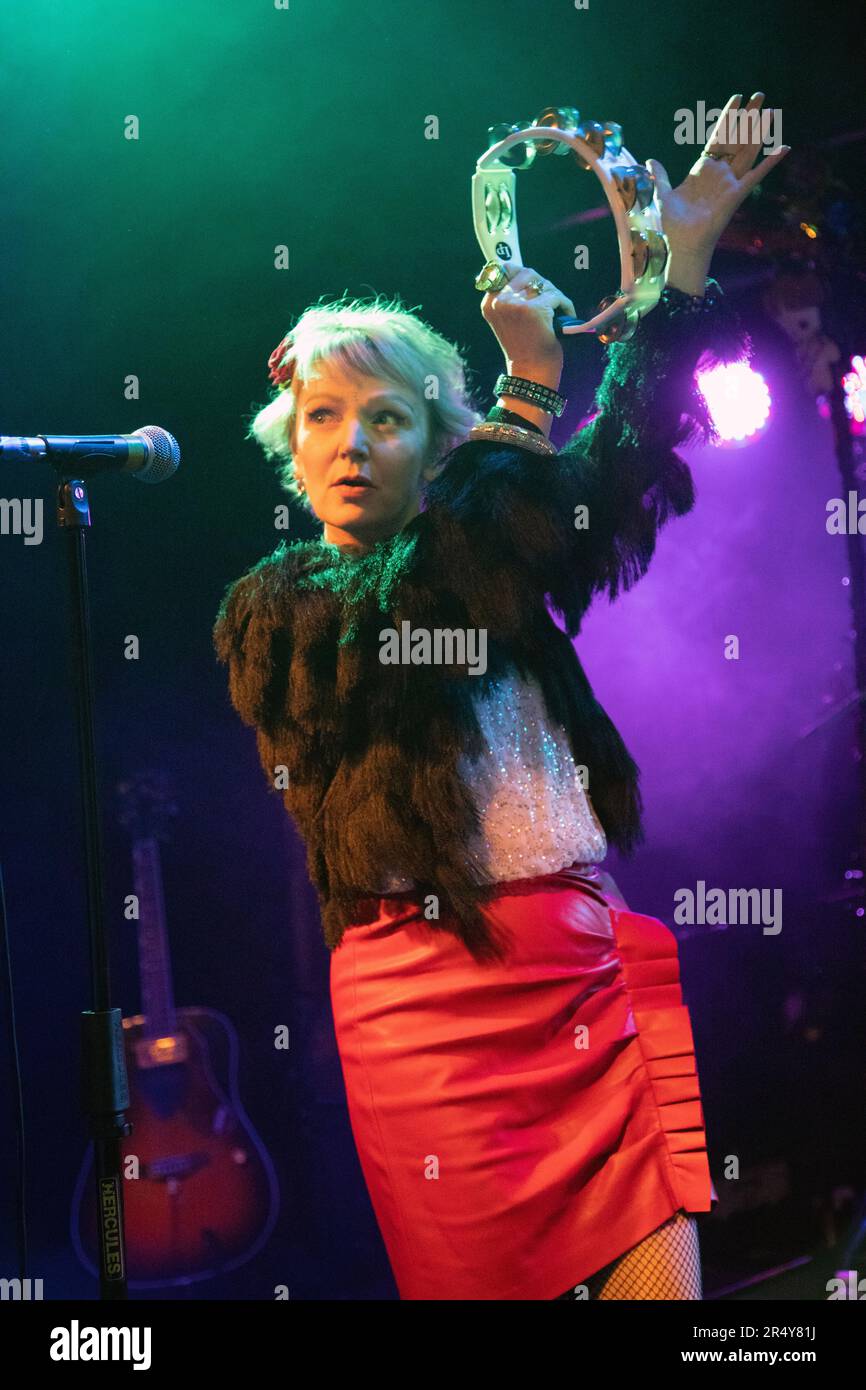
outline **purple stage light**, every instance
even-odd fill
[[[850,422],[850,430],[853,435],[861,436],[866,435],[866,362],[862,355],[857,354],[851,357],[850,369],[842,374],[841,381],[843,389],[845,406]],[[830,402],[825,392],[817,396],[818,411],[823,419],[829,420],[831,416]]]
[[[765,379],[744,361],[720,365],[697,373],[697,384],[709,407],[712,418],[720,436],[719,443],[729,447],[742,446],[753,442],[766,427],[771,407],[771,398]]]
[[[851,358],[851,370],[844,374],[842,380],[845,396],[845,403],[851,422],[852,433],[861,434],[866,432],[866,364],[862,355],[857,354]]]

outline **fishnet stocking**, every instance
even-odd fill
[[[702,1300],[700,1256],[696,1219],[681,1209],[631,1249],[584,1281],[590,1300]],[[569,1289],[554,1301],[575,1300],[574,1289]]]

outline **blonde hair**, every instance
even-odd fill
[[[402,304],[398,295],[389,299],[377,294],[372,300],[344,297],[308,307],[292,329],[291,361],[295,364],[290,385],[282,391],[275,387],[271,400],[252,415],[245,437],[257,441],[269,460],[278,460],[281,486],[312,512],[308,497],[297,487],[291,443],[297,413],[298,393],[317,362],[335,358],[340,366],[363,375],[379,377],[414,390],[427,404],[429,451],[428,464],[438,461],[464,440],[470,429],[484,417],[473,402],[467,383],[468,367],[460,350]]]

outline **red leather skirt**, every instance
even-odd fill
[[[406,893],[367,900],[373,919],[348,928],[330,960],[331,999],[351,1125],[368,1191],[402,1300],[552,1300],[634,1246],[678,1209],[705,1213],[718,1198],[711,1181],[690,1018],[682,1000],[676,937],[662,922],[609,903],[592,871],[568,868],[542,877],[497,885],[482,909],[493,924],[510,932],[509,959],[480,965],[456,935],[432,928],[423,916],[423,900]]]

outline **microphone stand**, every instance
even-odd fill
[[[85,541],[91,522],[87,486],[81,478],[62,479],[57,494],[57,525],[67,533],[71,628],[86,866],[86,895],[93,1008],[81,1014],[82,1103],[94,1147],[95,1198],[100,1257],[100,1297],[105,1300],[125,1300],[128,1296],[121,1149],[121,1140],[133,1131],[124,1111],[130,1103],[120,1008],[112,1008],[108,946],[105,925],[102,832],[99,806],[94,727],[94,682]]]

